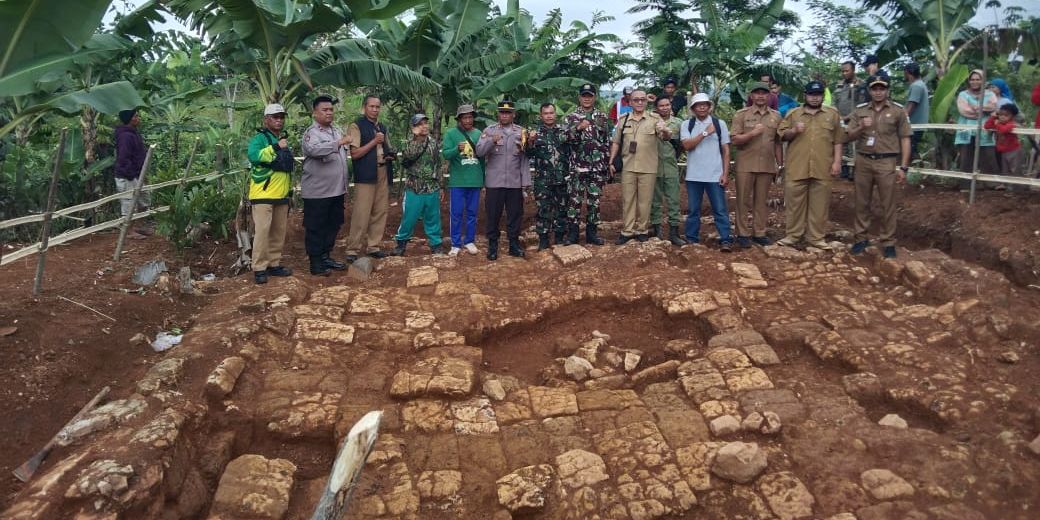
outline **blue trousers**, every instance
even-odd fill
[[[729,216],[726,204],[725,189],[719,182],[709,182],[685,181],[688,197],[688,213],[685,224],[685,238],[692,243],[699,243],[701,206],[703,197],[706,194],[714,216],[715,225],[722,243],[732,242]]]
[[[450,196],[449,205],[451,246],[460,248],[465,244],[474,242],[477,224],[477,218],[481,188],[477,187],[451,187],[449,191]]]

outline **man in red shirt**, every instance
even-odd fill
[[[629,99],[634,89],[631,85],[623,88],[623,95],[613,106],[610,112],[610,117],[615,125],[617,124],[619,117],[631,111],[632,109],[629,102]]]
[[[1034,106],[1040,107],[1040,81],[1034,87],[1032,93],[1031,100]],[[1035,127],[1040,129],[1040,111],[1038,111],[1035,122]]]

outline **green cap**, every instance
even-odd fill
[[[757,90],[764,90],[769,93],[770,89],[769,86],[764,82],[758,81],[760,82],[753,82],[750,86],[749,92],[753,92]]]

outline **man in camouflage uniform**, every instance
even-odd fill
[[[650,214],[650,236],[664,239],[661,230],[663,221],[662,202],[667,205],[667,215],[669,227],[669,240],[673,245],[680,246],[687,244],[679,229],[680,215],[679,175],[677,161],[677,150],[681,150],[679,139],[682,121],[673,115],[670,97],[661,97],[656,100],[655,109],[665,123],[669,139],[658,141],[659,155],[658,168]]]
[[[580,88],[579,105],[575,112],[568,115],[564,125],[566,140],[570,147],[570,176],[568,180],[568,196],[569,200],[568,215],[570,226],[568,235],[564,241],[564,245],[578,243],[579,231],[579,223],[582,203],[586,203],[586,244],[601,245],[605,242],[598,235],[597,228],[600,220],[599,209],[599,200],[608,177],[608,159],[610,151],[611,128],[610,121],[606,114],[595,109],[596,89],[590,84],[585,84]]]
[[[550,244],[550,232],[555,231],[557,244],[563,244],[568,224],[567,207],[568,147],[564,144],[565,139],[563,127],[556,124],[556,111],[553,103],[544,103],[540,109],[541,124],[528,136],[526,153],[531,159],[534,172],[533,182],[535,199],[537,206],[536,230],[539,236],[539,250],[547,249]]]

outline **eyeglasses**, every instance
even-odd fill
[[[631,98],[630,101],[633,102],[646,102],[647,100],[647,98],[643,97],[641,98]]]

